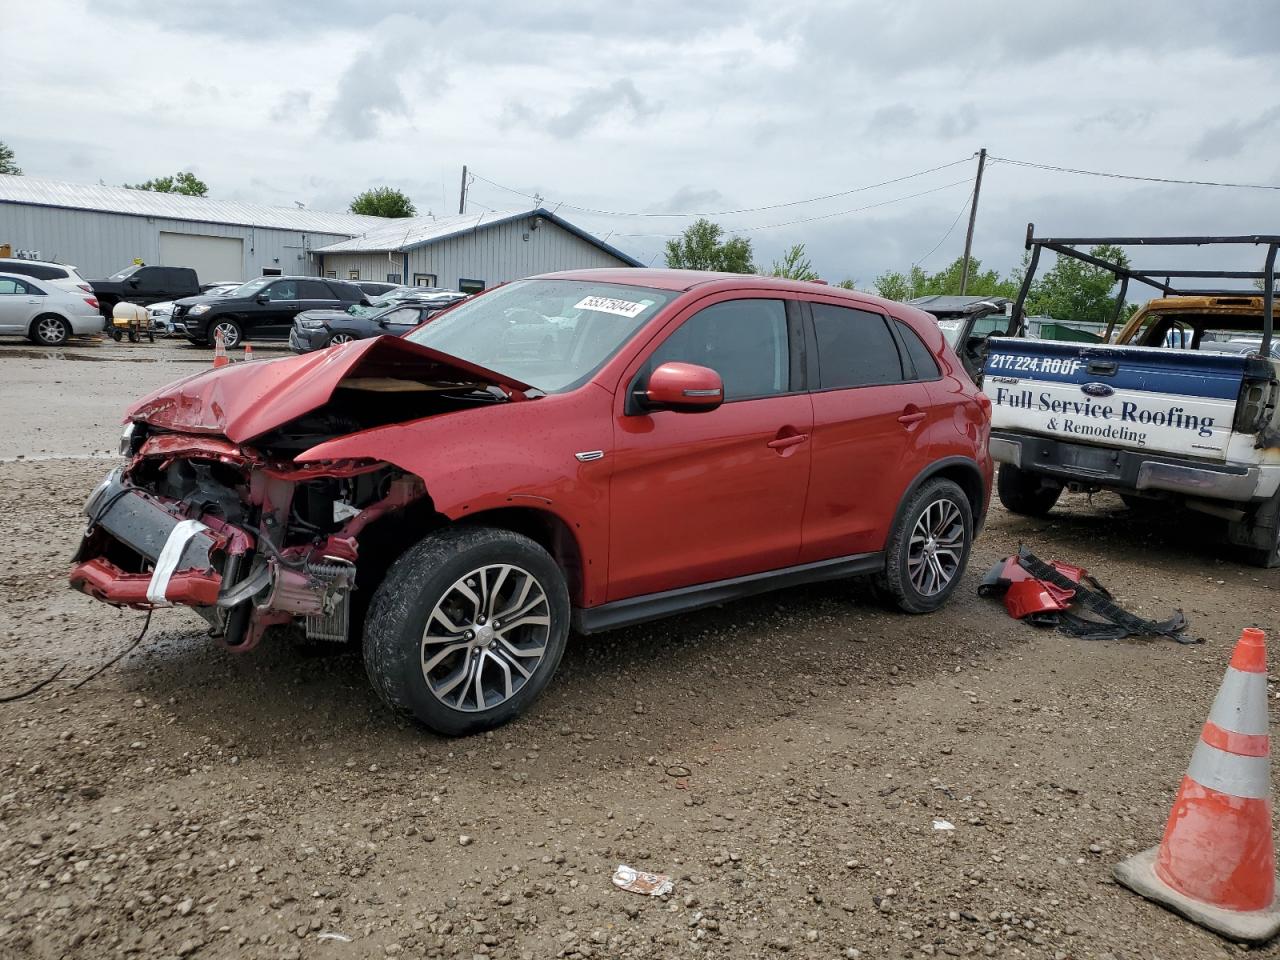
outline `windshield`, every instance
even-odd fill
[[[122,280],[132,275],[140,269],[141,264],[133,264],[111,275],[108,280]]]
[[[231,291],[226,295],[231,297],[244,298],[251,297],[263,288],[274,278],[270,277],[260,277],[242,284]]]
[[[455,307],[409,334],[407,339],[524,382],[550,394],[579,386],[606,362],[643,324],[676,296],[676,292],[636,286],[576,280],[524,280],[511,283]]]

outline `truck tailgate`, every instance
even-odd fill
[[[1084,345],[1065,342],[996,337],[990,338],[984,368],[984,390],[993,404],[992,429],[1034,433],[1094,445],[1140,449],[1218,460],[1225,459],[1246,363],[1244,355],[1149,347]]]

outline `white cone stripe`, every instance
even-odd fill
[[[1246,757],[1228,753],[1200,741],[1195,748],[1187,772],[1188,776],[1203,787],[1236,797],[1254,799],[1267,799],[1269,795],[1270,781],[1269,757]]]
[[[1269,733],[1267,699],[1266,674],[1241,671],[1234,668],[1228,667],[1208,719],[1221,729],[1247,735],[1264,735]]]

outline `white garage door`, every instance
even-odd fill
[[[195,269],[201,283],[244,280],[243,239],[167,232],[161,232],[159,238],[160,265],[191,267]]]

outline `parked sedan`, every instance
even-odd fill
[[[81,290],[69,291],[44,280],[38,281],[29,276],[0,273],[0,335],[20,335],[42,346],[56,346],[64,344],[70,336],[101,333],[102,320],[97,299]]]
[[[294,352],[304,353],[334,345],[382,335],[401,336],[441,311],[467,298],[463,293],[447,292],[430,298],[399,302],[370,313],[357,304],[349,311],[309,311],[296,317],[288,343]]]

